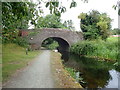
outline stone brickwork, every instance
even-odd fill
[[[28,35],[28,32],[26,31],[19,31],[19,36],[23,36],[23,37]]]
[[[59,49],[67,51],[65,50],[69,50],[67,49],[73,44],[77,42],[81,42],[79,41],[83,40],[83,34],[81,32],[77,32],[63,29],[51,28],[45,28],[43,29],[37,29],[33,30],[33,29],[24,30],[20,30],[20,31],[25,32],[33,33],[33,35],[30,35],[28,38],[30,45],[31,43],[31,48],[35,49],[39,49],[40,48],[42,43],[45,39],[50,38],[50,37],[56,39],[54,40],[58,41],[59,45],[60,45]],[[24,34],[25,35],[27,36],[28,35]]]

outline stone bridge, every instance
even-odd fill
[[[75,43],[79,41],[83,40],[83,36],[81,32],[77,32],[64,29],[52,28],[45,28],[43,29],[34,29],[20,30],[20,35],[24,37],[25,36],[29,37],[28,38],[29,43],[32,49],[40,49],[41,46],[43,41],[49,38],[52,38],[57,41],[59,45],[58,49],[64,51],[68,51],[70,46]]]

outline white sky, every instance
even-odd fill
[[[81,30],[80,29],[80,19],[78,19],[78,15],[83,12],[83,13],[87,13],[92,10],[98,10],[100,12],[104,13],[104,12],[108,14],[109,15],[112,20],[113,18],[112,24],[112,28],[118,28],[118,15],[117,10],[115,10],[111,7],[116,4],[118,0],[87,0],[90,2],[86,3],[82,3],[84,2],[80,0],[75,0],[77,3],[77,7],[69,9],[71,8],[69,8],[70,6],[70,2],[73,0],[60,0],[58,1],[62,1],[62,5],[66,7],[67,7],[67,12],[63,13],[61,17],[61,18],[63,21],[68,20],[72,20],[77,31]],[[44,16],[48,14],[49,14],[49,10],[47,9],[43,6],[42,6],[44,9],[43,8],[44,12]],[[35,2],[38,0],[32,0]],[[44,0],[47,1],[49,0]]]

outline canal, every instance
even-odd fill
[[[120,72],[116,70],[114,64],[111,62],[101,60],[97,59],[89,58],[82,56],[77,55],[66,52],[61,52],[62,55],[61,58],[62,59],[64,60],[63,63],[66,67],[75,69],[77,75],[78,73],[79,75],[78,83],[79,82],[82,86],[82,87],[87,88],[116,88],[120,87],[119,84],[120,79],[119,75],[120,77]]]

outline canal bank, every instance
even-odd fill
[[[116,69],[115,64],[114,66],[113,62],[108,61],[104,61],[96,58],[92,58],[81,56],[71,53],[66,52],[62,52],[62,54],[61,58],[64,60],[63,63],[65,67],[76,69],[75,70],[77,74],[79,71],[79,77],[83,79],[78,81],[82,87],[87,88],[118,88],[119,86],[119,82],[120,82],[118,78],[119,78],[120,73],[118,69]]]
[[[65,68],[63,64],[62,65],[61,54],[60,53],[51,51],[51,61],[52,73],[55,75],[53,75],[55,80],[56,86],[56,88],[81,88],[82,90],[82,86],[73,78],[71,76],[68,72],[69,71],[65,70]]]

